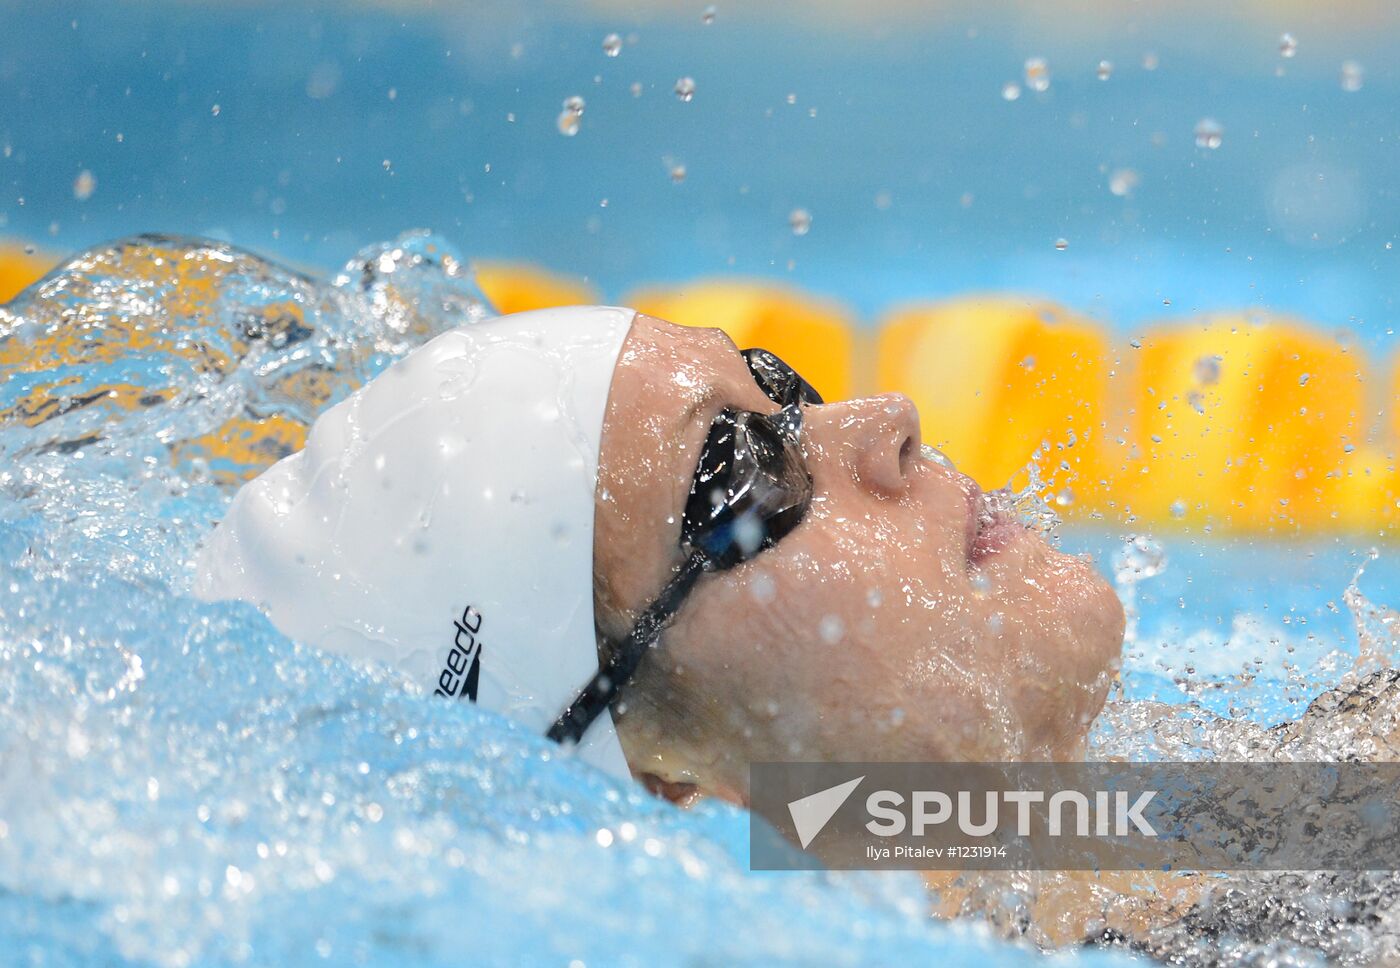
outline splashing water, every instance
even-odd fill
[[[1087,758],[1112,761],[1400,761],[1400,669],[1400,612],[1372,602],[1359,586],[1368,566],[1380,557],[1374,548],[1355,565],[1341,598],[1355,634],[1354,653],[1347,650],[1343,628],[1329,650],[1327,638],[1306,630],[1307,614],[1295,612],[1292,587],[1282,625],[1258,613],[1236,610],[1223,637],[1207,629],[1143,629],[1143,589],[1163,580],[1171,557],[1163,543],[1147,534],[1130,535],[1110,560],[1126,619],[1123,669],[1090,733]],[[1369,963],[1400,958],[1400,872],[1102,873],[1052,872],[966,872],[934,889],[942,912],[984,921],[996,931],[1051,949],[1086,941],[1135,951],[1169,963],[1219,965]],[[1005,513],[1057,539],[1060,522],[1047,502],[1036,453],[1025,470],[1025,482],[985,493],[988,514]],[[1270,571],[1230,562],[1224,546],[1212,546],[1219,561],[1182,570],[1189,587],[1197,570],[1229,581]],[[926,444],[923,458],[953,470],[949,458]],[[1264,551],[1275,567],[1281,548]],[[1323,610],[1340,616],[1341,610],[1329,600]]]
[[[188,596],[193,555],[239,483],[299,446],[313,417],[430,336],[490,313],[461,257],[438,237],[416,232],[358,254],[329,285],[217,243],[154,236],[122,241],[77,257],[0,312],[0,771],[0,950],[22,962],[67,965],[563,963],[862,963],[872,960],[1044,962],[1031,952],[995,943],[978,925],[931,923],[923,886],[907,876],[761,875],[747,872],[748,815],[723,804],[682,811],[555,754],[555,747],[491,714],[417,694],[392,673],[357,667],[290,642],[245,603],[200,603]]]
[[[1303,613],[1278,621],[1239,611],[1223,634],[1202,630],[1186,635],[1131,623],[1123,670],[1124,687],[1112,697],[1091,731],[1088,759],[1115,761],[1400,761],[1400,671],[1392,668],[1400,657],[1400,614],[1372,602],[1359,586],[1367,566],[1378,560],[1374,550],[1363,557],[1343,593],[1344,611],[1328,600],[1320,610],[1350,620],[1357,635],[1354,651],[1302,629]],[[945,909],[984,919],[1004,933],[1052,948],[1094,937],[1099,944],[1126,948],[1173,965],[1290,965],[1387,963],[1400,955],[1400,872],[1135,873],[1128,875],[1053,872],[971,873],[940,893]],[[1116,584],[1129,607],[1143,590],[1169,579],[1168,560],[1181,554],[1147,535],[1129,537],[1114,557]],[[1212,573],[1240,580],[1251,559],[1220,554]],[[1277,562],[1280,550],[1267,546],[1259,554]]]
[[[1036,449],[1025,467],[1014,475],[1007,484],[999,488],[982,492],[979,522],[982,526],[989,526],[999,517],[1014,519],[1052,544],[1059,544],[1062,520],[1045,496],[1048,491],[1047,482],[1043,479],[1039,465],[1041,451]],[[956,472],[956,466],[945,453],[925,443],[920,450],[924,460]],[[1026,480],[1019,486],[1015,483],[1023,476]]]

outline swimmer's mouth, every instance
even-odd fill
[[[970,564],[975,564],[1006,547],[1023,526],[1019,520],[1004,508],[1002,491],[986,492],[971,478],[965,478],[969,508],[966,544],[966,557]]]

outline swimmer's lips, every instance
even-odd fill
[[[1003,549],[1013,540],[1021,525],[1002,511],[995,511],[988,514],[982,489],[974,480],[962,474],[968,509],[966,529],[965,554],[970,564],[976,564],[985,558]]]

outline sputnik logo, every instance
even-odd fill
[[[854,779],[790,802],[788,807],[801,847],[805,850],[865,778],[864,774]]]

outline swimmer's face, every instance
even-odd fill
[[[1063,759],[1080,755],[1088,725],[1100,709],[1122,642],[1124,616],[1113,590],[1085,561],[1060,553],[1019,525],[1004,523],[979,532],[975,483],[949,468],[921,459],[919,415],[907,397],[889,395],[805,408],[802,442],[814,489],[811,506],[796,529],[746,563],[701,577],[657,648],[644,657],[637,679],[623,691],[622,738],[635,771],[745,801],[750,761]],[[681,517],[699,454],[714,418],[725,407],[771,413],[779,409],[759,389],[733,343],[718,330],[684,328],[639,315],[615,371],[603,439],[595,535],[597,614],[604,633],[619,640],[684,559],[679,549]]]

